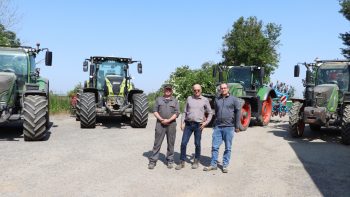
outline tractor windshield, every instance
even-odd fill
[[[97,76],[97,87],[100,89],[102,89],[104,85],[104,81],[106,76],[117,76],[123,78],[124,78],[125,73],[124,72],[124,66],[126,66],[126,63],[108,60],[103,62],[99,65]]]
[[[318,69],[317,74],[316,85],[327,84],[337,84],[340,90],[343,91],[348,91],[349,89],[349,70],[347,66],[326,66],[322,67],[322,66]]]
[[[228,83],[238,83],[242,84],[242,86],[249,89],[251,86],[251,82],[252,72],[250,67],[233,67],[229,70],[228,75]]]
[[[12,72],[16,74],[18,81],[22,81],[24,82],[27,80],[28,76],[28,69],[27,64],[28,66],[28,61],[27,57],[25,53],[20,51],[1,51],[0,49],[0,72]]]

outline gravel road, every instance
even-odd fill
[[[96,129],[80,129],[80,125],[74,118],[67,115],[58,115],[51,117],[52,125],[47,140],[38,142],[24,142],[21,130],[16,124],[8,127],[0,127],[0,196],[350,196],[350,146],[345,146],[340,143],[339,133],[334,130],[326,130],[316,133],[312,132],[307,128],[304,137],[300,139],[290,138],[286,130],[288,125],[288,118],[274,119],[267,127],[251,127],[246,131],[235,134],[231,162],[229,173],[224,174],[219,170],[212,172],[203,172],[203,166],[209,165],[211,152],[211,128],[207,128],[203,131],[202,142],[202,156],[200,168],[192,171],[189,163],[194,154],[193,135],[188,146],[188,162],[183,170],[168,169],[164,163],[166,150],[166,139],[163,143],[160,160],[154,170],[147,170],[148,158],[153,144],[155,121],[154,116],[150,115],[147,129],[133,129],[129,125],[121,124],[114,120],[105,121],[97,125]],[[175,159],[178,160],[182,133],[179,128],[175,146]],[[222,144],[219,160],[221,161],[223,150]]]

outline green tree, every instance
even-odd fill
[[[0,45],[9,46],[20,46],[20,41],[18,37],[17,39],[16,33],[5,29],[4,25],[0,24]]]
[[[175,72],[173,72],[170,76],[169,80],[167,80],[167,84],[168,82],[174,86],[173,90],[174,96],[180,100],[180,101],[184,101],[187,97],[193,94],[192,90],[192,86],[195,84],[200,84],[202,87],[202,92],[210,94],[211,93],[215,93],[215,83],[212,76],[212,72],[214,64],[209,62],[203,63],[200,69],[190,69],[189,66],[183,66],[176,68]]]
[[[223,64],[227,66],[244,64],[245,65],[252,65],[261,66],[265,68],[265,73],[264,82],[266,83],[270,81],[270,76],[278,66],[279,59],[279,55],[277,51],[277,47],[281,44],[279,38],[281,34],[282,26],[273,23],[269,23],[263,27],[263,22],[258,20],[256,17],[249,17],[245,20],[244,17],[240,17],[232,26],[232,30],[223,37],[224,41],[222,50]]]
[[[343,41],[343,44],[348,47],[345,48],[342,48],[342,54],[348,59],[350,59],[350,31],[348,32],[342,33],[341,32],[340,37]],[[346,19],[350,21],[350,0],[340,0],[341,10],[339,12],[343,14]]]
[[[78,90],[79,90],[83,89],[82,85],[80,82],[76,85],[75,85],[74,89],[69,91],[68,94],[69,97],[72,97],[77,94]]]

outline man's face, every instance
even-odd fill
[[[227,85],[225,84],[221,84],[220,87],[220,93],[225,96],[228,95],[228,90],[229,92]]]
[[[199,97],[201,94],[201,87],[199,86],[193,86],[193,90],[194,96]]]
[[[172,94],[172,89],[170,88],[165,88],[164,91],[164,95],[167,96],[171,96]]]

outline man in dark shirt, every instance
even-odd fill
[[[228,170],[228,167],[231,155],[231,149],[234,132],[239,132],[238,127],[240,123],[240,104],[239,100],[235,97],[229,94],[228,84],[224,83],[220,85],[220,92],[221,92],[220,96],[215,99],[215,115],[216,119],[215,119],[213,132],[212,137],[212,154],[211,163],[209,167],[205,167],[204,170],[205,171],[217,170],[217,166],[218,154],[219,148],[224,140],[225,145],[225,149],[223,157],[223,167],[222,171],[227,174]]]
[[[193,95],[188,97],[186,103],[184,110],[184,114],[181,121],[181,129],[183,132],[181,144],[180,161],[179,165],[174,169],[179,170],[185,167],[186,152],[186,148],[189,140],[193,132],[194,133],[195,149],[195,156],[194,161],[192,165],[192,169],[197,169],[199,164],[199,160],[201,155],[201,139],[202,131],[206,125],[210,122],[212,117],[212,113],[210,105],[208,99],[201,95],[202,90],[200,84],[195,84],[193,87]],[[208,117],[206,119],[205,114],[208,114]]]
[[[155,139],[152,154],[149,158],[148,168],[153,170],[159,157],[159,153],[162,143],[166,134],[167,138],[167,157],[166,155],[167,162],[167,166],[169,169],[173,167],[174,159],[174,147],[176,135],[176,119],[179,114],[179,105],[177,99],[172,96],[172,87],[170,84],[164,85],[164,92],[162,97],[157,98],[153,109],[154,115],[157,119],[155,131]]]

